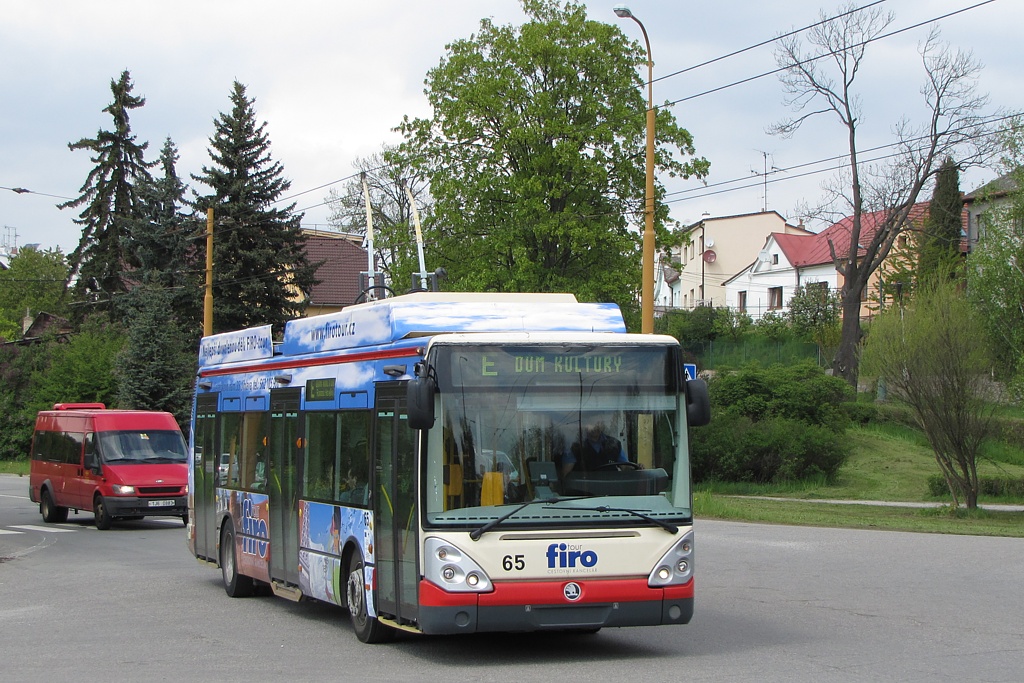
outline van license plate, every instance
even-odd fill
[[[174,500],[151,500],[147,502],[149,507],[165,507],[174,505]]]

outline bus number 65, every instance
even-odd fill
[[[520,571],[525,568],[525,563],[524,556],[520,554],[515,555],[505,555],[502,560],[502,566],[505,571],[511,571],[514,569]]]

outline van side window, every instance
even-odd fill
[[[76,432],[65,432],[63,435],[63,442],[62,447],[64,462],[71,464],[81,464],[82,460],[82,452],[83,448],[84,434]]]

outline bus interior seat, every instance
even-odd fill
[[[499,505],[504,504],[504,475],[500,472],[486,472],[483,476],[481,491],[481,506]]]

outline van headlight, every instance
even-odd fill
[[[136,492],[134,486],[126,485],[112,485],[112,490],[115,494],[120,495],[132,495]]]

